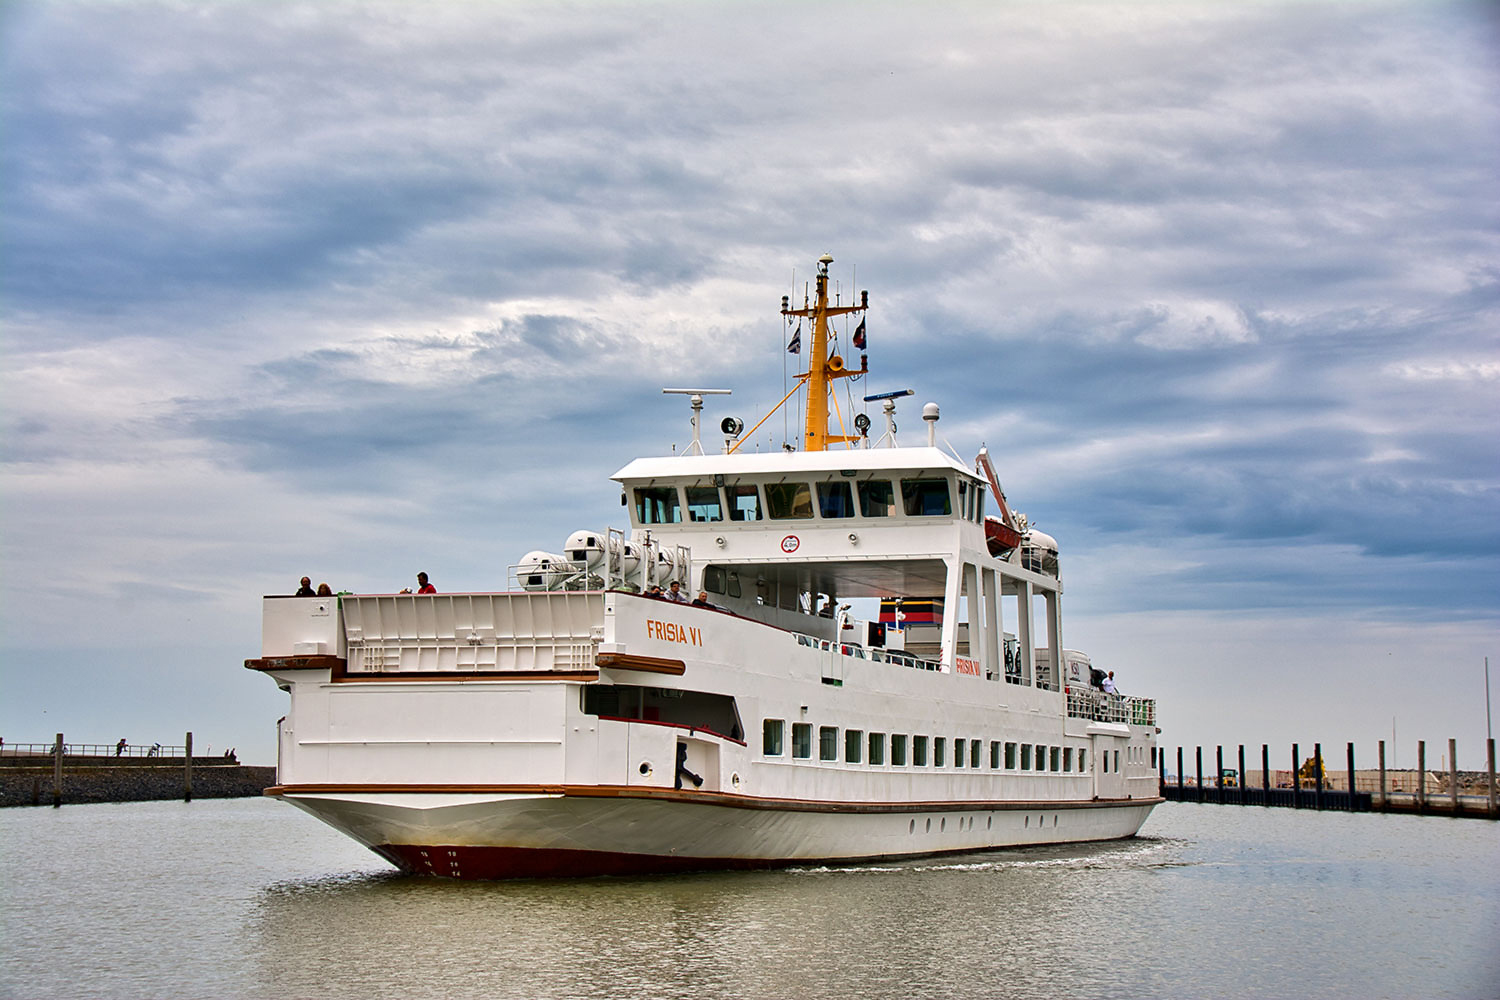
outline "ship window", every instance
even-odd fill
[[[739,575],[736,571],[728,573],[728,596],[735,598],[741,597],[742,593]]]
[[[1060,748],[1056,747],[1050,747],[1050,770],[1055,772],[1060,769]]]
[[[784,752],[784,720],[766,719],[763,722],[763,754],[767,756],[781,756]]]
[[[982,740],[974,739],[970,741],[970,767],[978,769],[981,765]]]
[[[948,480],[940,478],[935,479],[905,479],[901,480],[904,511],[907,516],[934,516],[951,515],[952,511]]]
[[[823,761],[836,761],[838,757],[838,731],[837,727],[822,726],[819,731],[819,759]]]
[[[915,735],[913,738],[913,764],[916,766],[926,766],[927,762],[928,741],[928,737],[924,735]]]
[[[954,741],[954,766],[961,768],[965,766],[965,755],[966,743],[963,738],[956,738]]]
[[[855,515],[851,488],[847,481],[817,483],[820,516],[824,518],[849,518]]]
[[[811,758],[812,746],[812,725],[807,723],[794,723],[792,729],[792,740],[793,758],[806,759]]]
[[[682,517],[676,487],[641,487],[635,489],[637,521],[641,524],[654,524],[681,523]]]
[[[1157,747],[1153,746],[1151,749],[1151,765],[1154,770],[1158,767],[1157,756]]]
[[[860,509],[863,517],[890,517],[894,508],[894,492],[891,482],[887,480],[866,480],[858,483],[858,490]]]
[[[1032,748],[1032,744],[1021,744],[1020,770],[1026,771],[1031,769]]]
[[[884,765],[885,759],[886,733],[870,733],[868,743],[868,763],[872,765]]]
[[[1063,763],[1062,770],[1065,772],[1071,772],[1073,769],[1073,758],[1074,748],[1066,746],[1063,750]]]
[[[762,519],[760,500],[757,488],[754,484],[736,483],[726,487],[729,509],[729,518],[733,521],[753,521]]]
[[[725,570],[721,567],[705,567],[702,579],[702,586],[704,590],[716,594],[723,594],[725,590]]]
[[[719,491],[716,487],[703,487],[691,486],[685,488],[688,512],[688,521],[693,522],[717,522],[723,520],[723,514]]]
[[[813,517],[812,498],[811,489],[807,483],[798,482],[766,484],[767,504],[769,515],[772,519],[801,519]]]
[[[983,485],[975,486],[976,500],[974,521],[983,525],[985,518],[986,495],[987,491]]]
[[[1079,771],[1083,772],[1087,771],[1087,754],[1088,752],[1086,748],[1080,748],[1078,754],[1078,759]]]
[[[908,737],[904,734],[892,734],[891,739],[890,750],[891,762],[892,766],[904,766],[907,762],[907,755]]]
[[[1114,759],[1113,763],[1115,772],[1120,772],[1120,763],[1119,750],[1114,750]]]
[[[862,759],[862,750],[864,734],[862,730],[846,729],[845,740],[845,761],[849,763],[860,763]]]
[[[1017,744],[1014,742],[1005,742],[1005,769],[1012,770],[1016,769],[1017,757]]]
[[[1043,745],[1036,745],[1035,749],[1034,766],[1034,770],[1041,771],[1046,770],[1046,747]]]
[[[998,741],[991,741],[989,745],[989,767],[992,769],[999,769],[1001,760],[1001,743]]]
[[[945,767],[946,747],[946,739],[942,737],[935,737],[933,742],[934,750],[934,767]]]

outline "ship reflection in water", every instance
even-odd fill
[[[1500,977],[1492,934],[1500,913],[1500,825],[1429,817],[1318,813],[1169,803],[1157,809],[1138,838],[1101,844],[1040,846],[868,866],[598,879],[474,882],[399,875],[360,846],[313,820],[262,799],[0,809],[0,840],[11,863],[0,921],[0,994],[20,997],[107,996],[113,998],[462,997],[985,997],[1126,996],[1489,997]]]

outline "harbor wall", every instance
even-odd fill
[[[192,770],[189,796],[183,766],[110,765],[106,766],[69,766],[64,769],[59,797],[54,794],[54,769],[50,767],[0,767],[0,807],[14,806],[121,802],[199,798],[229,798],[258,796],[275,783],[276,769],[270,766],[226,765],[196,767]]]

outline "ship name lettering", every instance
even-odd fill
[[[646,619],[646,627],[648,636],[665,641],[689,644],[701,647],[703,645],[701,628],[687,627],[671,622],[665,622],[653,619]]]

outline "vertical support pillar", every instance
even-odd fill
[[[1425,741],[1419,740],[1417,752],[1417,784],[1415,800],[1416,808],[1419,814],[1425,811],[1426,800],[1425,777]]]
[[[1460,805],[1458,771],[1456,763],[1456,739],[1450,738],[1448,742],[1448,751],[1453,814],[1456,816],[1460,815]]]
[[[1061,691],[1063,679],[1061,609],[1059,597],[1056,589],[1044,591],[1049,645],[1052,651],[1051,658],[1051,675],[1049,679],[1048,690]]]
[[[1177,749],[1177,779],[1178,801],[1182,801],[1184,782],[1184,770],[1183,749],[1180,745]]]
[[[1386,745],[1384,740],[1380,740],[1378,746],[1379,784],[1377,806],[1381,811],[1385,811],[1387,804],[1387,780],[1386,757]]]
[[[962,589],[962,580],[967,567],[960,561],[955,560],[947,564],[940,658],[942,671],[950,673],[956,672],[957,641],[959,606]]]
[[[1246,804],[1246,778],[1247,780],[1245,757],[1245,748],[1243,744],[1238,745],[1238,771],[1239,775],[1238,784],[1238,803],[1242,806]]]
[[[966,606],[968,630],[968,648],[967,657],[980,664],[981,675],[987,674],[988,670],[984,662],[984,650],[987,644],[985,640],[984,630],[987,626],[982,617],[982,596],[980,588],[981,572],[977,564],[965,562],[961,565],[960,599]],[[955,643],[955,657],[957,654],[957,647]],[[955,658],[955,670],[957,665]]]
[[[192,770],[193,748],[193,734],[189,731],[185,735],[184,776],[184,802],[192,802]]]
[[[982,572],[985,622],[987,626],[982,660],[984,665],[983,669],[998,682],[1003,683],[1004,662],[1002,653],[1003,635],[1003,622],[1000,596],[1002,585],[1002,578],[997,570],[987,569]]]
[[[1198,745],[1195,749],[1196,753],[1196,776],[1197,800],[1200,803],[1204,801],[1202,755],[1202,747]]]
[[[1500,809],[1497,809],[1496,766],[1495,742],[1493,738],[1488,738],[1487,744],[1488,792],[1488,814],[1491,819],[1500,818]]]
[[[1300,765],[1298,744],[1293,743],[1291,747],[1292,787],[1293,791],[1292,798],[1293,808],[1300,808]]]
[[[1324,779],[1325,765],[1321,755],[1321,742],[1315,742],[1314,765],[1315,789],[1315,808],[1320,812],[1324,806]]]
[[[1356,776],[1354,743],[1350,741],[1347,745],[1348,807],[1350,812],[1356,811]]]
[[[1225,804],[1225,793],[1223,785],[1223,776],[1224,772],[1223,763],[1223,750],[1222,745],[1216,745],[1216,782],[1217,800],[1219,804]]]
[[[1262,784],[1263,798],[1262,803],[1265,807],[1271,805],[1270,795],[1269,760],[1269,752],[1267,744],[1262,744]]]
[[[1159,795],[1165,796],[1166,783],[1165,774],[1165,753],[1157,753],[1157,758],[1159,777]]]
[[[53,808],[60,807],[62,796],[63,774],[64,733],[56,733],[53,751],[54,764],[53,783]]]

